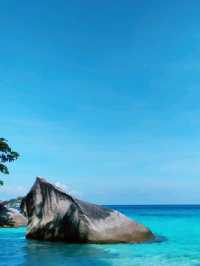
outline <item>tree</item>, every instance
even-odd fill
[[[0,138],[0,172],[4,174],[9,174],[9,171],[6,165],[7,162],[11,162],[15,160],[19,157],[19,154],[11,149],[11,148],[8,144],[6,139],[2,138]],[[0,181],[0,185],[3,185],[3,181],[1,179]]]

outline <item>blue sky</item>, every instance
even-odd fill
[[[9,0],[0,2],[0,50],[1,136],[5,137],[21,155],[20,159],[10,166],[10,176],[2,176],[6,185],[0,190],[1,198],[7,198],[26,193],[34,181],[35,176],[43,176],[53,182],[58,182],[83,199],[105,204],[200,203],[199,189],[200,185],[200,55],[200,3],[196,1],[164,1],[156,0],[129,1],[125,0],[113,1],[76,1],[56,0],[24,1]]]

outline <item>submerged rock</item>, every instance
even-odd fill
[[[26,226],[27,224],[27,218],[26,218],[18,211],[16,209],[10,208],[5,207],[3,204],[0,204],[0,227],[13,227]]]
[[[129,242],[140,242],[154,239],[154,236],[150,230],[141,224],[131,220],[117,211],[79,200],[73,197],[54,185],[41,178],[37,178],[33,186],[27,196],[22,200],[21,209],[28,219],[28,225],[26,237],[29,238],[41,240],[50,240],[54,241],[59,240],[69,242],[84,243],[106,243]]]

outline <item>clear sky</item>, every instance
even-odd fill
[[[53,182],[58,182],[83,199],[105,204],[200,203],[200,26],[200,1],[171,0],[167,1],[153,0],[130,1],[126,0],[79,1],[75,0],[43,0],[25,1],[9,0],[0,2],[0,96],[1,100],[0,135],[8,139],[10,144],[21,154],[21,158],[10,166],[11,176],[2,176],[6,184],[0,192],[0,198],[7,198],[26,193],[37,175],[45,177]]]

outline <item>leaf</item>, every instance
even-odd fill
[[[0,172],[4,174],[9,174],[9,172],[7,166],[6,167],[5,163],[14,161],[14,160],[18,159],[19,155],[17,152],[13,151],[9,145],[8,144],[6,139],[2,138],[0,138]],[[2,185],[1,183],[0,185]]]

